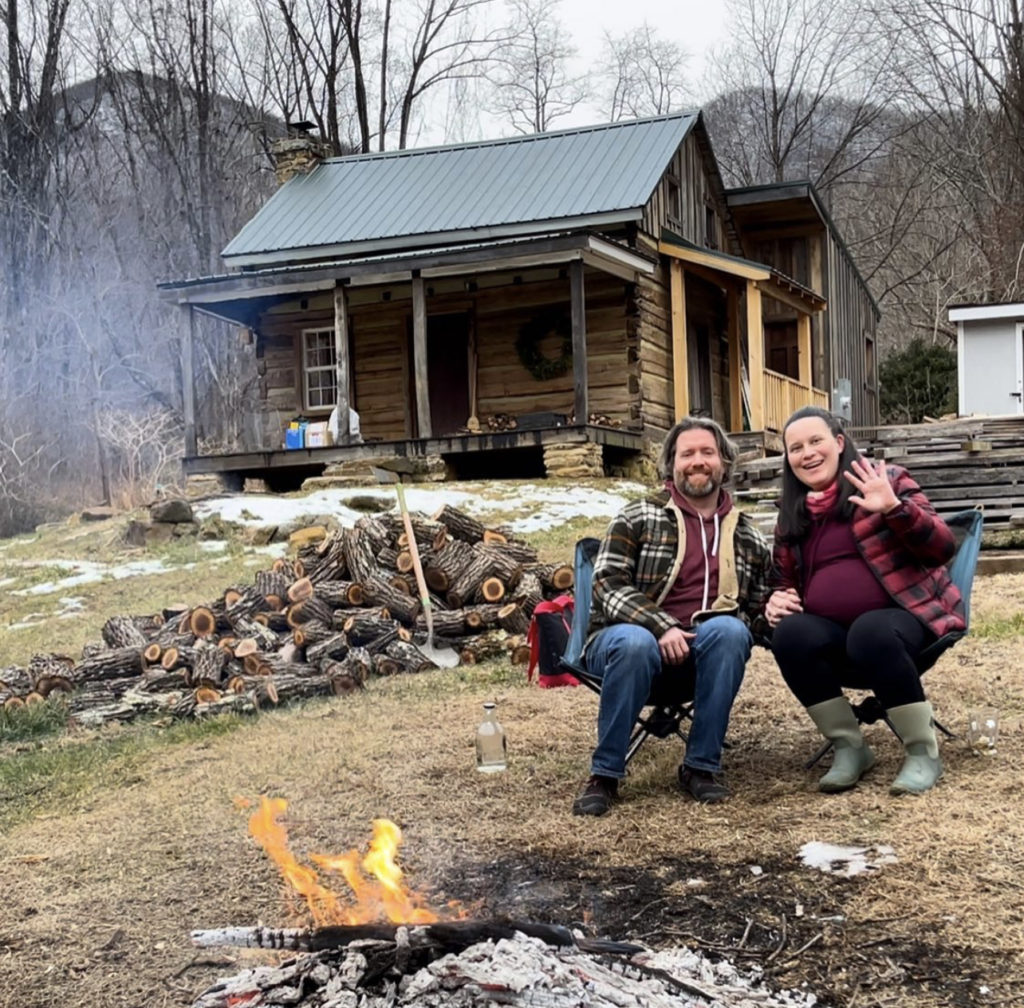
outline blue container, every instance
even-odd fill
[[[304,447],[304,439],[305,427],[294,428],[290,427],[285,430],[285,449],[300,449]]]

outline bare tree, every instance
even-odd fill
[[[292,82],[278,71],[276,80],[293,85],[283,90],[282,107],[290,118],[290,109],[301,107],[338,151],[351,147],[364,152],[395,146],[405,149],[417,125],[414,116],[424,97],[468,79],[484,78],[502,43],[508,41],[508,31],[486,25],[494,0],[418,0],[415,5],[397,5],[391,0],[277,0],[275,13],[288,41],[288,58],[298,66]],[[275,50],[278,26],[267,17],[264,22],[268,51]]]
[[[887,101],[893,93],[888,78],[896,39],[880,31],[859,3],[838,0],[727,0],[733,32],[731,42],[712,57],[710,79],[719,97],[707,107],[717,153],[726,181],[738,186],[807,178],[826,191],[861,174],[886,150],[893,124],[886,116]]]
[[[905,41],[899,52],[903,101],[927,123],[930,137],[926,163],[919,156],[917,163],[935,175],[941,192],[952,209],[970,300],[1018,300],[1024,292],[1024,238],[1020,229],[1024,214],[1024,2],[1020,0],[923,0],[910,6],[886,2],[878,6],[879,17],[894,31],[901,31]]]
[[[516,28],[514,37],[501,49],[490,77],[491,92],[489,102],[492,112],[509,122],[517,132],[530,134],[549,130],[555,121],[571,113],[588,95],[586,75],[571,75],[570,64],[577,51],[569,42],[566,28],[557,18],[558,1],[551,3],[544,0],[510,0],[509,9]]]
[[[603,64],[607,69],[601,74],[605,87],[605,115],[610,121],[667,114],[681,110],[686,103],[688,92],[685,69],[689,56],[681,47],[672,41],[659,38],[655,29],[646,22],[620,38],[605,34]]]

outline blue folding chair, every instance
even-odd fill
[[[918,671],[922,675],[930,669],[944,652],[968,633],[970,619],[970,597],[980,549],[983,518],[980,508],[958,512],[945,519],[956,540],[956,551],[947,566],[948,574],[963,598],[965,625],[964,630],[947,633],[923,650],[916,660]],[[896,735],[896,730],[877,698],[873,695],[852,706],[860,724],[871,725],[883,719]],[[808,770],[831,750],[833,743],[829,741],[804,765]],[[956,738],[955,734],[935,719],[935,727],[948,738]]]
[[[684,675],[663,676],[664,682],[656,682],[648,701],[638,718],[627,747],[626,766],[649,737],[666,738],[674,734],[686,743],[687,735],[682,728],[682,724],[693,717],[695,678],[691,664],[684,671]],[[592,599],[594,562],[600,546],[600,540],[587,536],[576,543],[574,561],[574,617],[568,642],[561,660],[562,667],[597,694],[601,693],[602,680],[587,671],[583,658],[583,650],[587,637]]]

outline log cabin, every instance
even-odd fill
[[[727,191],[700,111],[534,135],[384,153],[325,158],[316,139],[299,133],[278,147],[280,187],[221,253],[229,273],[161,283],[163,295],[181,306],[187,474],[218,473],[226,482],[257,475],[278,488],[351,461],[393,458],[442,460],[442,470],[460,477],[488,475],[599,475],[651,455],[676,419],[690,413],[711,416],[743,439],[771,447],[787,414],[802,404],[828,405],[848,387],[857,389],[839,405],[856,424],[876,423],[874,344],[879,310],[818,196],[808,182]],[[192,370],[193,337],[198,313],[221,320],[253,342],[259,375],[257,444],[226,452],[199,454]],[[286,449],[286,428],[298,418],[323,422],[337,405],[339,421],[335,443]],[[361,439],[349,434],[349,407],[359,413]]]

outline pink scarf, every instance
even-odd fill
[[[832,511],[838,501],[839,493],[838,481],[835,481],[824,490],[819,492],[808,492],[805,499],[808,512],[812,518],[817,519],[824,517]]]

